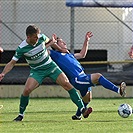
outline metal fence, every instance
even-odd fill
[[[80,60],[82,65],[84,66],[87,73],[100,72],[106,76],[110,80],[118,84],[122,80],[126,80],[129,84],[133,84],[133,63],[128,56],[128,52],[130,48],[133,43],[133,8],[103,8],[81,7],[75,7],[71,8],[66,6],[65,0],[0,0],[0,46],[3,47],[4,51],[1,55],[0,63],[1,67],[0,68],[2,72],[3,67],[3,63],[7,63],[13,55],[14,51],[21,42],[25,37],[25,30],[28,25],[33,23],[40,27],[41,31],[45,34],[50,37],[54,32],[63,39],[67,44],[69,49],[73,52],[78,52],[82,47],[84,41],[85,35],[87,31],[92,31],[94,36],[91,38],[90,43],[89,50],[87,56],[84,60]],[[23,84],[27,77],[27,69],[29,72],[29,68],[22,65],[21,64],[20,71],[23,71],[23,76],[16,71],[15,70],[19,68],[15,68],[14,71],[9,73],[9,76],[6,76],[2,83],[9,84]],[[51,80],[44,80],[46,84],[46,81],[51,84]],[[16,74],[18,76],[12,76]],[[19,80],[17,79],[19,75]]]

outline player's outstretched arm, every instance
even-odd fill
[[[128,51],[129,57],[133,59],[133,45],[130,49],[129,53]]]
[[[92,36],[93,36],[92,32],[87,32],[85,36],[85,40],[82,48],[80,52],[81,53],[75,53],[74,55],[76,59],[86,58],[84,57],[86,56],[89,44],[89,41]]]
[[[8,63],[7,63],[2,72],[0,75],[0,82],[8,72],[12,70],[12,69],[16,63],[16,61],[14,60],[12,60]]]

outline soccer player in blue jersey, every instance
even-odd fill
[[[80,110],[80,111],[83,115],[84,118],[87,118],[89,116],[91,108],[85,108],[84,104],[83,104],[82,100],[79,95],[75,88],[70,84],[68,79],[64,73],[62,71],[51,58],[49,55],[45,46],[47,43],[47,46],[53,45],[56,41],[53,36],[51,40],[45,35],[44,34],[40,34],[40,29],[35,25],[29,25],[26,29],[26,34],[27,38],[19,45],[15,53],[15,54],[9,63],[7,63],[2,72],[0,75],[0,82],[8,72],[12,70],[16,63],[22,56],[25,58],[31,69],[30,72],[30,74],[26,82],[25,87],[22,94],[20,99],[19,114],[14,120],[15,121],[22,121],[22,120],[24,116],[24,112],[29,102],[29,94],[41,84],[44,79],[44,78],[49,77],[58,84],[62,86],[69,94],[71,99],[77,106]]]
[[[66,43],[60,38],[56,36],[56,34],[55,33],[54,38],[57,40],[57,44],[53,44],[56,45],[56,50],[51,50],[49,51],[51,58],[55,61],[57,65],[61,68],[68,78],[70,82],[81,94],[85,107],[87,107],[87,106],[90,101],[92,97],[91,90],[91,86],[94,86],[99,83],[100,84],[105,88],[120,94],[123,98],[126,94],[126,86],[125,82],[122,82],[119,88],[111,82],[105,78],[102,74],[99,73],[87,74],[84,72],[84,69],[80,64],[77,59],[80,59],[85,57],[87,52],[89,43],[88,42],[93,35],[92,32],[87,32],[86,34],[84,43],[80,53],[77,53],[73,54],[68,52]],[[72,117],[73,120],[81,120],[81,113],[79,109],[78,109],[75,115],[73,116]],[[61,51],[66,51],[65,53],[59,52]]]

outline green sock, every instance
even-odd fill
[[[75,89],[76,88],[73,88],[67,92],[69,93],[71,99],[77,106],[81,111],[84,107],[84,105],[81,98],[80,97],[78,93]]]
[[[20,101],[20,105],[19,110],[20,114],[24,114],[24,112],[29,102],[29,96],[25,96],[21,95]]]

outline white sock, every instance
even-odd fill
[[[120,89],[119,87],[118,92],[120,95]]]
[[[24,117],[24,114],[18,114],[23,117]]]

